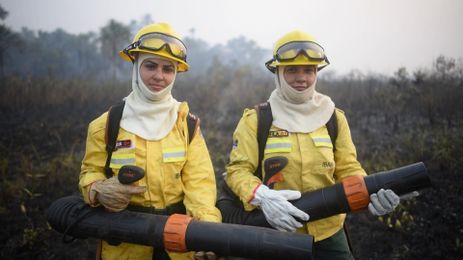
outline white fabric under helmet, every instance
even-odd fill
[[[286,81],[284,77],[284,66],[279,66],[275,75],[275,80],[276,88],[271,94],[268,100],[271,106],[273,118],[273,125],[291,132],[307,133],[312,132],[326,124],[329,120],[334,111],[335,106],[331,98],[316,91],[315,89],[317,80],[308,88],[302,91],[299,91],[291,87]]]
[[[120,124],[122,128],[147,140],[160,140],[169,134],[177,120],[180,103],[172,97],[171,91],[175,81],[175,77],[167,87],[158,92],[152,91],[145,85],[140,75],[140,67],[144,60],[151,58],[166,60],[173,63],[176,69],[176,62],[170,60],[156,55],[140,52],[138,58],[134,63],[132,77],[132,91],[125,99],[125,105]]]

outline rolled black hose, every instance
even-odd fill
[[[310,192],[303,193],[300,199],[290,202],[295,206],[310,215],[309,222],[332,216],[337,214],[366,209],[369,201],[369,195],[378,192],[381,188],[386,189],[390,189],[400,196],[411,192],[416,191],[430,187],[431,183],[425,165],[421,162],[413,164],[388,171],[379,172],[363,177],[354,178],[355,182],[348,184],[349,179],[331,186]],[[225,182],[221,181],[221,194],[216,205],[221,211],[224,224],[228,223],[248,225],[267,227],[271,227],[261,210],[245,211],[237,196],[229,189]],[[363,189],[359,191],[352,191],[351,189],[363,184]],[[360,183],[362,178],[364,183]]]
[[[85,204],[81,198],[76,196],[68,196],[54,202],[47,211],[47,219],[52,228],[66,235],[81,239],[90,237],[102,239],[113,245],[125,242],[150,246],[157,248],[164,248],[168,250],[181,252],[188,251],[212,251],[221,256],[231,256],[258,259],[311,259],[312,251],[313,237],[309,235],[277,231],[272,229],[239,225],[196,221],[183,221],[186,226],[184,232],[178,233],[171,220],[174,216],[184,220],[189,217],[182,215],[163,216],[137,212],[132,212],[127,210],[113,213],[106,211],[102,208],[93,208]],[[174,246],[165,238],[172,232],[181,237],[184,241],[174,241]],[[184,244],[185,250],[176,250],[177,243]]]

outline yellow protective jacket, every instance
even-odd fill
[[[161,140],[155,141],[146,140],[121,128],[120,128],[117,139],[119,144],[124,144],[120,148],[113,152],[110,166],[116,175],[121,167],[125,164],[129,164],[139,166],[145,170],[145,177],[138,182],[140,186],[146,186],[148,191],[143,194],[133,196],[130,204],[141,206],[163,209],[170,205],[183,200],[188,215],[192,216],[196,220],[216,222],[221,222],[220,211],[215,207],[216,197],[216,185],[214,171],[205,141],[198,126],[190,144],[188,144],[188,129],[186,121],[189,109],[185,101],[180,106],[178,120],[169,134]],[[104,167],[107,154],[105,150],[105,133],[107,117],[107,111],[89,124],[85,156],[83,160],[79,180],[79,186],[85,201],[89,203],[88,197],[90,184],[98,180],[105,180]],[[151,259],[153,251],[152,247],[123,243],[118,246],[112,246],[103,241],[102,254],[102,259]],[[168,253],[172,259],[192,259],[192,252],[183,254]]]
[[[336,113],[338,129],[338,135],[336,141],[334,155],[330,138],[326,126],[320,128],[310,133],[290,133],[272,125],[264,152],[264,160],[276,156],[283,156],[288,158],[288,164],[282,171],[284,181],[274,184],[274,189],[278,190],[285,189],[297,190],[302,192],[308,192],[332,185],[349,176],[358,175],[365,176],[365,172],[356,158],[356,150],[351,138],[350,130],[344,113],[336,108]],[[255,209],[248,201],[252,200],[255,187],[263,182],[253,174],[258,165],[257,118],[257,112],[253,109],[246,109],[234,133],[233,138],[234,143],[227,169],[226,181],[229,186],[240,198],[246,210]],[[337,232],[343,225],[346,214],[340,214],[323,219],[307,223],[297,232],[309,233],[318,241],[328,238]],[[261,176],[265,177],[265,172],[263,168]]]

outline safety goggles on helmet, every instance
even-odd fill
[[[310,63],[308,64],[317,65],[317,70],[319,71],[325,67],[330,63],[325,53],[323,48],[318,44],[312,41],[294,41],[287,43],[278,48],[274,55],[275,56],[264,64],[273,74],[276,70],[276,66],[281,65],[292,65],[293,63],[298,64],[298,59],[300,59],[301,55],[306,57]],[[307,64],[306,62],[301,64]]]
[[[132,57],[129,54],[130,51],[136,49],[143,50],[158,51],[164,48],[174,57],[186,62],[186,55],[187,51],[185,46],[181,40],[172,36],[161,33],[149,33],[141,36],[139,40],[127,46],[123,51],[127,56]]]
[[[274,58],[279,61],[289,61],[295,59],[299,55],[303,55],[307,56],[310,60],[323,62],[326,58],[324,50],[321,46],[314,42],[306,41],[297,41],[295,42],[290,42],[281,46],[276,52]]]

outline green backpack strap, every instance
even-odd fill
[[[115,175],[110,167],[110,163],[113,151],[115,151],[117,138],[119,131],[120,126],[120,122],[125,104],[125,100],[109,108],[106,128],[105,137],[107,157],[104,168],[105,177],[109,178]],[[187,117],[188,137],[188,144],[190,144],[193,138],[200,121],[198,117],[190,113],[189,113]]]

